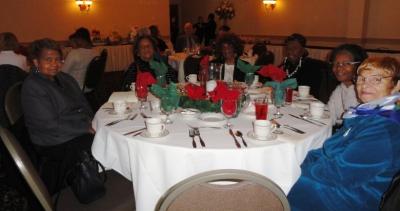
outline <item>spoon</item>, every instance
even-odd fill
[[[321,124],[326,125],[325,123],[314,119],[309,117],[309,116],[304,115],[300,114],[299,116],[304,119],[306,119],[314,121]]]
[[[243,135],[238,129],[235,134],[237,136],[241,138],[243,143],[245,147],[247,147],[247,143],[245,141],[243,137]]]

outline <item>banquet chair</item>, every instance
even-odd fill
[[[21,118],[23,114],[21,102],[21,96],[22,82],[18,82],[8,89],[8,90],[5,97],[5,110],[10,124],[13,125]]]
[[[10,131],[0,126],[0,137],[13,159],[27,183],[45,211],[59,210],[57,211],[72,210],[77,211],[81,210],[90,211],[105,210],[116,211],[135,210],[132,183],[127,180],[114,171],[107,171],[107,181],[105,184],[107,191],[104,197],[96,201],[89,204],[80,204],[73,194],[70,188],[63,190],[60,195],[57,206],[54,205],[52,199],[38,173],[35,169],[24,151]]]
[[[227,169],[223,170],[217,170],[201,173],[188,178],[171,187],[160,199],[156,207],[156,211],[165,211],[169,210],[178,211],[205,210],[209,211],[218,210],[245,210],[249,211],[253,210],[278,211],[289,211],[290,207],[287,199],[283,191],[272,181],[265,177],[255,173],[242,170]]]
[[[102,96],[100,95],[105,93],[99,93],[99,85],[102,78],[103,74],[104,73],[108,54],[106,49],[103,49],[100,55],[93,58],[91,62],[89,63],[85,77],[84,84],[82,90],[89,103],[94,111],[96,111],[100,106],[102,104],[101,100]]]
[[[192,56],[189,56],[185,59],[184,64],[184,72],[185,78],[187,75],[194,74],[199,74],[200,68],[200,64],[201,58],[197,58]]]

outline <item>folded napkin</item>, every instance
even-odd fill
[[[137,74],[136,80],[136,84],[139,85],[139,84],[141,85],[148,86],[153,84],[157,82],[156,81],[152,75],[151,73],[146,71],[146,72],[139,71]]]
[[[284,96],[285,90],[286,88],[290,88],[295,89],[297,86],[297,80],[293,78],[289,79],[288,79],[282,82],[274,81],[270,81],[265,83],[264,86],[269,86],[273,88],[274,90],[274,96],[275,104],[278,105],[282,105],[284,100]]]
[[[153,59],[148,63],[150,64],[150,68],[153,69],[157,79],[157,84],[163,86],[167,84],[166,79],[166,75],[168,70],[168,66],[164,63]]]
[[[270,65],[264,66],[260,69],[257,73],[264,77],[266,77],[270,78],[274,81],[281,82],[285,79],[286,75],[285,71],[282,70],[282,69],[275,66],[271,64]]]
[[[158,84],[153,84],[151,88],[150,89],[151,92],[161,100],[161,107],[164,111],[169,112],[177,108],[179,104],[180,96],[177,90],[177,85],[173,83],[170,84],[164,88]]]
[[[238,59],[236,65],[239,70],[244,73],[245,73],[245,81],[248,82],[252,82],[254,79],[254,75],[257,70],[260,69],[260,66],[253,65],[246,62],[240,59]]]
[[[206,97],[206,93],[204,88],[203,87],[192,84],[187,84],[185,87],[185,89],[187,93],[187,95],[190,99],[195,100],[205,99]]]

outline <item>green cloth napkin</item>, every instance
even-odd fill
[[[170,112],[177,108],[179,104],[180,98],[180,96],[177,90],[177,85],[173,83],[171,83],[166,87],[164,88],[158,84],[153,84],[150,89],[151,92],[161,100],[161,107],[164,111],[169,112]]]
[[[254,75],[257,70],[260,69],[260,66],[253,65],[246,62],[240,59],[238,59],[236,65],[239,70],[244,73],[245,73],[245,80],[246,84],[251,85],[254,80]]]
[[[153,59],[149,62],[150,66],[150,68],[155,71],[154,72],[156,76],[157,84],[159,84],[161,86],[165,86],[167,83],[166,78],[166,74],[168,70],[168,66],[165,63],[157,61]]]
[[[220,112],[220,103],[214,103],[209,100],[193,100],[186,96],[182,96],[180,101],[179,106],[183,108],[194,108],[199,110],[202,112]]]
[[[290,88],[294,89],[297,88],[297,80],[294,78],[290,78],[292,79],[288,79],[282,82],[269,81],[264,84],[264,86],[268,86],[273,88],[274,90],[274,96],[275,104],[278,105],[282,105],[284,101],[284,96],[285,90],[286,88]]]

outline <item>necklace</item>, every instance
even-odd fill
[[[301,68],[302,64],[302,58],[301,56],[298,64],[293,72],[289,74],[289,70],[285,68],[286,74],[287,74],[287,78],[291,78],[294,74],[296,74],[297,71]],[[284,67],[286,67],[286,63],[288,58],[286,56],[284,59]]]

